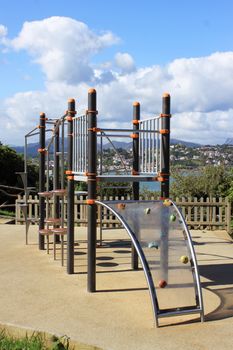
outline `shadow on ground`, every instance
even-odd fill
[[[219,297],[221,302],[218,308],[206,316],[206,321],[211,321],[233,317],[233,301],[232,297],[233,293],[233,264],[216,264],[211,265],[203,265],[199,266],[199,270],[201,275],[202,276],[209,280],[209,281],[201,283],[203,287],[210,291],[214,293]],[[221,285],[221,286],[228,285],[232,285],[232,287],[214,289],[210,288],[214,286],[218,286]]]

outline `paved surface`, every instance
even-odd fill
[[[233,337],[233,252],[232,241],[226,233],[218,231],[193,231],[192,234],[200,267],[203,290],[206,319],[205,323],[197,322],[197,316],[189,316],[177,318],[167,318],[162,320],[160,329],[153,328],[153,319],[150,300],[143,271],[130,271],[130,248],[120,246],[117,240],[121,238],[122,242],[127,239],[124,232],[119,230],[113,230],[104,234],[112,243],[110,248],[98,248],[98,256],[97,293],[91,294],[86,293],[86,246],[84,242],[86,231],[83,227],[75,233],[80,245],[76,245],[75,260],[75,275],[67,275],[59,260],[53,261],[52,248],[48,256],[45,251],[38,251],[37,244],[36,226],[31,226],[29,234],[29,245],[25,246],[24,226],[10,225],[0,225],[0,323],[30,329],[38,330],[60,335],[66,335],[81,343],[97,346],[103,349],[138,349],[142,350],[157,349],[198,349],[232,349]]]

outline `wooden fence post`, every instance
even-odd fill
[[[230,234],[231,232],[231,203],[227,197],[226,199],[227,203],[226,212],[226,228],[228,233]]]

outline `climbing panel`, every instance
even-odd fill
[[[152,277],[155,301],[157,317],[168,316],[190,313],[200,313],[203,319],[203,309],[200,283],[197,264],[190,234],[183,218],[175,203],[169,200],[163,201],[140,201],[104,202],[113,212],[117,213],[118,216],[131,232],[135,238],[136,245],[140,246],[140,248],[148,265],[148,270]]]

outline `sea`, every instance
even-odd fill
[[[160,191],[160,182],[156,181],[151,181],[153,182],[141,182],[140,185],[140,192],[144,190],[153,191]],[[170,178],[170,182],[171,184],[174,180],[171,176]]]

